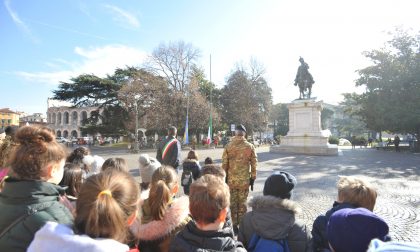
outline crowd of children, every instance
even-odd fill
[[[135,251],[171,251],[175,252],[204,251],[324,251],[345,252],[380,251],[419,251],[418,245],[389,242],[389,228],[385,221],[373,213],[377,195],[376,190],[364,180],[353,177],[340,177],[337,184],[338,196],[331,209],[324,215],[318,216],[313,225],[312,231],[296,217],[300,209],[297,202],[293,201],[293,192],[297,185],[297,179],[288,172],[276,171],[265,180],[263,195],[253,197],[249,202],[250,211],[241,219],[237,235],[233,232],[230,210],[230,192],[225,180],[226,172],[210,158],[206,158],[203,168],[199,165],[197,153],[191,150],[183,164],[184,170],[179,178],[174,167],[162,165],[155,159],[145,154],[139,156],[140,186],[130,174],[126,161],[121,158],[104,159],[98,156],[92,156],[88,148],[80,147],[68,154],[64,146],[56,142],[54,133],[47,128],[26,126],[19,129],[13,137],[13,143],[7,161],[7,176],[2,179],[0,197],[0,251]],[[177,197],[181,185],[186,196]]]

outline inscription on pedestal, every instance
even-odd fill
[[[296,120],[295,121],[295,129],[301,131],[307,131],[311,130],[312,120],[311,114],[308,112],[297,112],[299,113],[295,113]]]

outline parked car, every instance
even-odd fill
[[[68,143],[71,141],[63,137],[56,137],[56,141],[59,143]]]
[[[77,140],[77,144],[81,145],[85,145],[89,144],[89,145],[93,144],[93,138],[91,137],[79,137]]]

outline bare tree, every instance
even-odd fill
[[[196,60],[200,57],[200,50],[196,48],[190,43],[186,43],[182,40],[177,42],[169,42],[168,44],[162,43],[155,49],[146,64],[149,69],[158,75],[166,78],[171,89],[183,93],[185,93],[189,80],[190,67],[195,64]]]
[[[132,73],[130,77],[125,80],[124,83],[118,93],[118,98],[130,114],[133,119],[125,126],[130,130],[134,130],[134,123],[135,113],[137,113],[139,120],[143,121],[144,125],[141,126],[145,127],[159,129],[160,125],[155,118],[156,115],[164,115],[165,113],[162,105],[167,98],[166,95],[168,92],[166,83],[164,79],[146,71],[143,69],[139,69]],[[135,109],[137,105],[137,110]]]
[[[265,74],[265,66],[259,61],[254,57],[251,57],[249,62],[250,76],[251,81],[254,82],[256,81]]]

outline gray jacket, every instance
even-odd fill
[[[249,205],[252,209],[252,211],[247,213],[243,218],[239,228],[238,239],[240,241],[248,248],[248,244],[253,234],[255,233],[264,238],[274,240],[286,239],[291,252],[307,252],[312,251],[312,239],[310,231],[307,226],[295,219],[295,215],[298,210],[297,203],[287,199],[283,199],[272,196],[257,196],[250,200]]]

